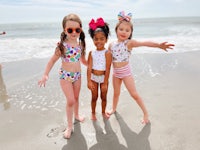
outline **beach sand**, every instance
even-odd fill
[[[38,149],[45,150],[109,150],[113,149],[118,150],[195,150],[200,149],[200,121],[199,117],[200,109],[199,110],[200,102],[200,66],[199,51],[195,52],[179,53],[168,54],[166,55],[160,54],[134,54],[134,62],[133,71],[136,75],[135,77],[137,89],[144,101],[149,112],[151,123],[146,125],[141,124],[142,113],[137,104],[131,98],[123,86],[116,114],[112,115],[108,121],[102,119],[99,99],[97,106],[97,113],[98,121],[94,122],[90,120],[90,92],[87,88],[86,77],[86,67],[82,66],[82,87],[80,95],[80,114],[84,115],[86,118],[84,123],[74,122],[74,132],[70,140],[63,139],[63,131],[66,125],[65,104],[65,99],[60,87],[58,77],[59,61],[54,67],[50,74],[50,77],[45,88],[39,88],[37,82],[41,77],[48,60],[49,59],[34,59],[7,63],[3,63],[0,76],[0,86],[1,90],[0,101],[0,150],[34,150]],[[159,69],[158,73],[153,75],[141,73],[142,66],[138,65],[140,60],[144,60],[153,66],[154,74],[156,69]],[[110,81],[108,96],[108,104],[107,109],[111,108],[113,94],[111,80]]]

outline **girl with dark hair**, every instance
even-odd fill
[[[108,36],[110,33],[108,25],[106,22],[104,22],[103,18],[99,18],[95,21],[93,18],[89,24],[89,33],[92,39],[95,46],[96,46],[96,50],[93,50],[89,52],[88,61],[87,78],[88,82],[88,87],[91,91],[92,97],[91,104],[92,112],[91,119],[93,120],[97,120],[96,115],[96,104],[98,97],[98,90],[100,86],[100,95],[102,102],[101,101],[102,110],[102,114],[104,118],[108,119],[110,117],[105,112],[107,101],[108,80],[110,72],[110,68],[112,59],[111,53],[105,48],[105,45],[108,39]]]

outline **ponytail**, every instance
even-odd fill
[[[61,56],[65,57],[65,48],[63,44],[65,39],[66,39],[67,35],[63,32],[62,32],[60,37],[60,41],[58,45],[59,50],[60,48]]]
[[[82,50],[82,55],[85,55],[86,54],[85,50],[86,52],[86,48],[85,37],[85,33],[82,31],[80,34],[79,40]]]

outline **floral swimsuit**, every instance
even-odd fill
[[[62,44],[65,46],[66,49],[65,56],[64,58],[63,56],[61,57],[62,61],[67,62],[76,62],[80,61],[81,53],[81,47],[79,46],[75,47],[71,47],[69,44],[65,43]],[[62,68],[60,68],[59,75],[60,75],[60,79],[63,79],[68,81],[73,82],[77,81],[81,76],[81,72],[71,72],[67,71]]]

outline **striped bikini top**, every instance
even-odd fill
[[[80,46],[74,47],[71,46],[67,43],[63,43],[64,47],[66,48],[65,57],[61,56],[62,61],[67,62],[78,62],[80,60],[81,54],[81,47]]]

